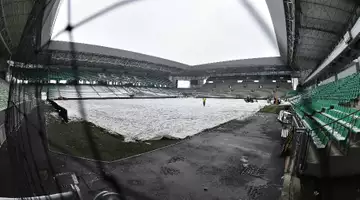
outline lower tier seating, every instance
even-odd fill
[[[337,81],[320,86],[314,89],[308,89],[297,97],[290,100],[293,105],[295,113],[299,116],[310,131],[314,144],[319,148],[324,148],[331,139],[342,145],[346,145],[349,144],[349,140],[352,140],[351,136],[360,134],[360,111],[356,105],[360,104],[359,98],[360,96],[360,74],[357,73]]]

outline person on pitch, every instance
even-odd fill
[[[205,108],[206,102],[206,98],[203,98],[203,105]]]

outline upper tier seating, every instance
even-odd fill
[[[161,76],[143,76],[134,74],[119,72],[106,72],[88,71],[80,70],[76,71],[69,69],[63,69],[59,70],[53,69],[32,69],[18,68],[14,68],[13,72],[15,77],[22,80],[27,80],[30,82],[48,81],[53,80],[57,81],[64,80],[71,81],[80,80],[91,83],[100,81],[107,82],[112,82],[112,84],[127,85],[153,87],[174,87],[173,83],[165,77]]]
[[[360,96],[360,73],[355,73],[357,74],[354,74],[334,82],[329,83],[324,85],[322,85],[314,89],[311,93],[312,98],[317,99],[335,100],[341,103],[346,102],[348,102],[357,98]]]
[[[250,82],[236,83],[226,80],[222,83],[208,83],[204,85],[200,88],[195,90],[197,93],[213,95],[225,95],[236,96],[241,98],[245,98],[249,96],[256,98],[267,98],[272,97],[275,95],[278,97],[284,97],[287,91],[291,88],[291,84],[286,83],[282,84],[270,83],[256,83]]]

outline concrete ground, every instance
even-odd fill
[[[53,176],[50,160],[47,149],[47,141],[44,132],[45,122],[43,116],[43,111],[41,106],[30,110],[30,106],[25,107],[19,106],[20,112],[23,113],[28,109],[26,117],[21,120],[21,124],[10,130],[12,130],[8,135],[6,142],[0,147],[0,197],[20,197],[47,194],[57,192],[58,190],[54,181],[51,177]],[[14,120],[10,122],[10,125],[15,125]],[[21,118],[18,115],[17,118]]]
[[[131,158],[111,163],[101,164],[52,153],[52,162],[57,172],[75,172],[79,179],[81,192],[84,199],[90,199],[98,192],[104,190],[117,190],[128,199],[238,199],[267,200],[278,199],[281,193],[284,168],[284,159],[280,157],[280,137],[281,125],[277,122],[275,114],[258,113],[253,116],[243,120],[234,120],[209,130],[205,131],[178,144]]]

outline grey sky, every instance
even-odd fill
[[[278,46],[274,46],[275,34],[270,15],[265,0],[248,0],[258,12],[268,26],[272,33],[272,38],[265,34],[251,14],[243,7],[242,0],[144,0],[114,10],[74,30],[73,35],[75,42],[92,44],[133,51],[172,60],[191,65],[215,62],[250,58],[279,56]],[[72,23],[75,23],[101,9],[120,0],[72,0]],[[65,0],[60,8],[53,32],[54,35],[67,26],[67,0]],[[68,41],[68,34],[64,33],[53,39]]]

